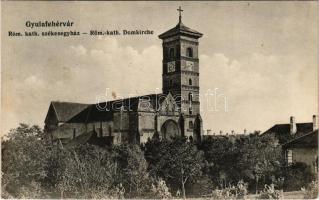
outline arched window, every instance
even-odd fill
[[[190,46],[188,49],[187,47],[187,52],[186,53],[187,57],[193,57],[193,50]]]
[[[169,52],[169,56],[170,58],[174,58],[175,56],[175,49],[174,48],[170,48]]]
[[[189,114],[192,115],[192,107],[190,107],[189,110]]]
[[[189,129],[193,129],[194,126],[192,121],[189,121]]]
[[[169,86],[173,86],[173,81],[171,80],[169,80]]]
[[[189,93],[188,96],[188,100],[191,101],[192,101],[193,94],[191,93]]]
[[[189,79],[189,85],[192,85],[192,79]]]

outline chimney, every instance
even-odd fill
[[[293,135],[297,132],[296,122],[295,121],[295,117],[291,116],[290,119],[290,134]]]
[[[318,128],[318,115],[313,115],[313,130],[317,130]]]
[[[234,135],[235,134],[234,130],[231,130],[231,134]]]
[[[246,128],[245,130],[244,128],[244,134],[248,133],[247,132]]]

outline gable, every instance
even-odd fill
[[[169,93],[163,101],[161,102],[160,107],[160,108],[159,112],[162,114],[171,115],[177,115],[179,114],[178,109],[179,108],[176,102],[171,94]]]
[[[52,103],[51,103],[48,110],[44,123],[45,121],[45,124],[49,124],[53,125],[58,123],[59,122],[58,119],[57,115],[52,105]]]

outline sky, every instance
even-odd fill
[[[312,122],[312,115],[318,113],[318,53],[319,42],[318,1],[300,2],[291,1],[279,2],[251,2],[247,1],[233,2],[69,2],[1,2],[1,135],[7,133],[9,129],[14,128],[21,122],[43,126],[50,101],[67,101],[85,103],[95,103],[98,98],[105,97],[106,90],[117,98],[161,92],[162,56],[162,45],[158,35],[175,26],[178,21],[178,5],[183,9],[182,20],[185,25],[204,34],[199,40],[200,92],[203,97],[207,94],[217,94],[216,106],[212,106],[205,98],[201,99],[203,127],[217,133],[221,130],[225,133],[233,130],[238,133],[257,130],[265,131],[276,123],[289,123],[289,116],[295,116],[297,122]],[[76,30],[82,32],[93,30],[115,30],[124,30],[146,29],[155,31],[153,35],[133,36],[107,36],[101,37],[85,35],[74,37],[8,37],[8,31],[21,31]],[[72,28],[27,28],[24,24],[28,21],[36,22],[45,20],[74,21]]]

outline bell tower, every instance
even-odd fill
[[[166,94],[170,93],[172,94],[181,110],[180,111],[185,117],[185,133],[187,132],[192,133],[195,127],[196,118],[200,117],[199,85],[199,67],[198,48],[199,44],[198,39],[204,35],[186,26],[182,22],[181,12],[183,11],[179,6],[179,22],[175,27],[159,35],[159,38],[162,39],[163,54],[162,85],[163,93]]]

